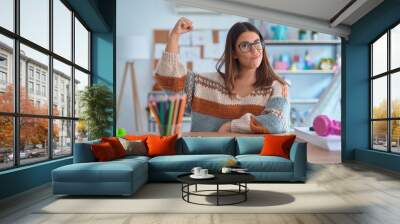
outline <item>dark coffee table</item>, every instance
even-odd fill
[[[216,197],[216,203],[217,206],[238,204],[247,200],[247,193],[249,190],[246,184],[255,180],[254,176],[248,173],[233,173],[221,174],[223,173],[212,173],[215,177],[211,179],[194,179],[190,177],[191,173],[179,175],[176,179],[182,183],[182,189],[181,187],[182,195],[182,199],[187,202],[190,203],[202,205],[215,205],[215,204],[207,204],[197,203],[189,200],[191,195],[197,196],[212,197]],[[220,203],[221,197],[229,197],[232,196],[241,196],[240,200],[229,203]],[[216,185],[216,190],[198,190],[196,185]],[[220,185],[234,185],[238,186],[238,190],[228,190],[220,189]],[[190,191],[190,186],[195,185],[195,191]],[[206,194],[203,192],[214,192],[217,194]]]

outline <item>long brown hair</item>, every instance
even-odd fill
[[[240,35],[245,32],[249,31],[257,33],[261,42],[265,42],[260,32],[255,26],[248,22],[237,22],[232,26],[228,32],[226,40],[225,49],[223,54],[217,63],[216,68],[218,72],[223,78],[228,92],[231,97],[234,96],[232,92],[234,87],[235,80],[237,79],[240,64],[239,60],[234,58],[233,55],[235,48],[236,43]],[[263,52],[263,57],[260,65],[256,71],[256,81],[253,86],[256,88],[261,87],[270,86],[274,80],[277,80],[283,84],[287,84],[284,80],[275,73],[270,64],[264,47]],[[225,72],[220,71],[225,64]]]

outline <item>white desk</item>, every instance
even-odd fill
[[[322,136],[317,135],[316,132],[312,131],[309,130],[309,127],[296,127],[294,128],[296,136],[303,140],[310,143],[318,146],[324,149],[331,151],[340,151],[341,149],[341,136],[335,135],[329,135],[324,137]]]

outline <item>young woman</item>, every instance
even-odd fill
[[[265,49],[264,40],[258,29],[248,22],[238,22],[231,27],[227,35],[224,53],[217,63],[216,72],[197,74],[191,71],[187,72],[185,66],[179,62],[178,45],[180,35],[194,30],[192,22],[186,18],[182,17],[177,22],[169,35],[168,42],[153,77],[164,90],[176,92],[184,91],[188,96],[188,104],[191,108],[191,114],[192,118],[191,131],[212,131],[246,133],[280,133],[287,132],[290,125],[289,113],[291,108],[288,101],[288,84],[274,72],[268,60]]]

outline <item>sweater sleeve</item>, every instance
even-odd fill
[[[271,133],[271,134],[288,132],[290,125],[290,105],[288,99],[288,87],[286,84],[284,85],[277,81],[274,81],[272,85],[273,90],[271,95],[266,104],[265,108],[261,114],[261,115],[256,116],[250,113],[246,113],[241,118],[235,119],[231,121],[231,131],[239,133]]]
[[[179,62],[179,54],[164,51],[159,62],[158,63],[155,72],[153,76],[154,80],[159,84],[164,91],[169,92],[182,93],[184,92],[187,96],[187,106],[190,108],[191,103],[195,87],[195,77],[198,75],[189,70],[187,71],[185,66]]]
[[[179,53],[172,53],[164,51],[158,64],[154,76],[155,81],[165,90],[177,92],[183,91],[185,86],[185,82],[187,77],[187,73],[186,68],[179,60]]]

